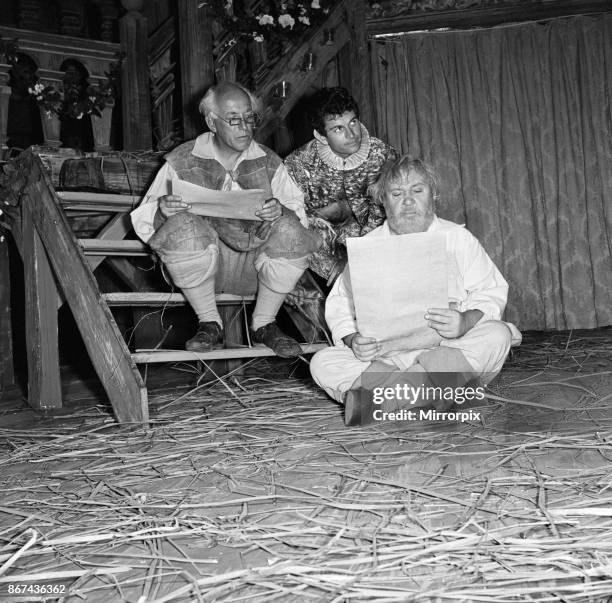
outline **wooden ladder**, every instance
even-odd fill
[[[162,306],[186,304],[182,294],[151,292],[101,293],[93,271],[106,257],[150,255],[147,247],[139,241],[123,239],[131,227],[128,213],[139,201],[134,196],[75,192],[56,192],[38,156],[28,150],[11,163],[14,177],[9,180],[10,197],[19,203],[12,231],[24,263],[28,368],[28,397],[30,405],[37,408],[61,408],[61,394],[59,370],[57,310],[64,302],[69,305],[91,360],[112,405],[117,420],[121,423],[148,423],[148,403],[147,390],[136,364],[181,361],[204,361],[273,356],[274,352],[269,348],[244,346],[201,353],[179,350],[153,350],[131,353],[109,308],[119,306]],[[116,214],[94,239],[76,239],[67,217],[70,211],[92,209]],[[224,295],[217,295],[217,304],[243,305],[253,301],[255,296]],[[302,344],[304,354],[326,347],[326,343]]]

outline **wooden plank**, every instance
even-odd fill
[[[180,293],[158,292],[117,292],[115,293],[106,293],[102,295],[109,306],[147,306],[170,305],[184,305],[186,302],[184,296]],[[240,304],[243,302],[250,303],[255,300],[255,295],[245,296],[241,296],[229,294],[219,294],[215,296],[217,305],[230,304]]]
[[[117,214],[110,220],[98,234],[96,238],[103,240],[123,240],[132,227],[129,214]],[[104,261],[105,256],[97,256],[93,257],[88,257],[88,262],[92,271],[96,269],[98,265]]]
[[[276,355],[271,349],[265,346],[259,346],[255,347],[250,347],[227,349],[223,349],[200,353],[183,350],[137,350],[137,352],[132,354],[132,360],[138,364],[168,362],[191,361],[199,361],[226,360],[244,358],[267,357]],[[311,354],[329,346],[326,344],[319,343],[317,344],[301,344],[303,354]]]
[[[128,256],[146,256],[151,254],[149,248],[142,242],[135,240],[114,240],[92,239],[78,239],[78,243],[84,253],[89,254],[115,255]]]
[[[94,277],[71,231],[66,217],[59,207],[59,202],[38,157],[27,151],[18,158],[19,168],[28,172],[28,184],[26,188],[37,201],[31,205],[33,221],[48,254],[49,260],[74,316],[95,369],[108,395],[118,421],[144,423],[148,422],[147,392],[139,372],[132,362],[126,345],[107,306],[100,303],[101,295]]]
[[[42,242],[35,226],[32,214],[32,208],[38,201],[27,195],[22,195],[21,201],[22,217],[22,231],[25,299],[26,341],[28,369],[28,403],[35,409],[61,408],[62,404],[59,365],[58,330],[58,319],[57,315],[58,301],[57,286]]]
[[[612,11],[612,3],[608,0],[544,0],[527,3],[523,0],[517,0],[515,3],[501,5],[499,4],[478,6],[463,9],[407,11],[395,10],[386,11],[385,16],[369,18],[366,23],[368,34],[377,35],[446,28],[455,29],[470,29],[476,27],[488,27],[509,22],[516,23],[541,20],[564,16],[598,14]],[[407,8],[411,5],[406,3]]]
[[[136,208],[143,196],[135,195],[128,195],[104,193],[98,193],[75,191],[60,191],[56,193],[64,209],[85,209],[98,210],[101,206],[110,207],[117,211],[123,210],[130,211]]]
[[[197,105],[207,88],[214,84],[214,69],[212,19],[207,15],[206,4],[196,0],[178,0],[178,11],[180,68],[182,99],[183,133],[185,139],[194,138],[202,132],[202,117],[198,114]]]
[[[12,339],[11,310],[11,291],[9,257],[8,248],[8,233],[4,228],[0,227],[0,390],[4,391],[14,384],[14,373]]]

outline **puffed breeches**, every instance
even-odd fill
[[[240,251],[232,248],[222,240],[223,235],[218,232],[223,224],[222,220],[204,218],[185,211],[170,216],[158,229],[148,244],[158,255],[175,285],[180,288],[196,287],[213,274],[215,278],[215,292],[220,293],[230,293],[240,295],[256,294],[258,279],[266,284],[272,290],[285,293],[286,271],[294,272],[297,266],[304,266],[316,245],[312,235],[294,216],[283,216],[273,223],[269,232],[260,242],[251,234],[250,241],[255,241],[247,251]]]

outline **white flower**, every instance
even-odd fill
[[[280,25],[284,28],[288,27],[292,29],[295,23],[294,19],[291,15],[287,14],[283,14],[278,17],[278,21]]]
[[[31,94],[40,95],[44,90],[44,85],[41,83],[36,83],[32,88],[28,87],[28,92]]]
[[[306,25],[310,25],[310,21],[308,16],[299,16],[297,20]]]
[[[274,18],[270,15],[264,14],[266,15],[260,15],[257,19],[259,24],[263,26],[264,25],[273,25],[274,23]],[[280,19],[279,17],[279,21],[280,23]]]
[[[260,43],[264,41],[264,39],[263,35],[256,33],[258,32],[253,32],[252,36],[254,41]]]
[[[319,0],[312,0],[311,4],[311,8],[315,9],[319,9],[321,8],[320,5]]]

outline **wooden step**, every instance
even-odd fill
[[[119,212],[126,212],[131,211],[137,207],[142,197],[134,195],[125,195],[105,193],[80,192],[70,191],[59,191],[56,193],[59,198],[61,207],[65,210],[77,210]]]
[[[275,356],[275,353],[268,347],[262,345],[258,345],[253,347],[244,347],[228,349],[221,349],[208,352],[194,352],[183,350],[139,350],[131,354],[133,362],[137,364],[144,364],[165,362],[226,360],[230,359],[264,357]],[[315,343],[313,344],[301,344],[303,354],[310,354],[322,349],[328,347],[328,343]]]
[[[149,256],[151,252],[147,245],[137,240],[117,240],[95,239],[77,239],[80,245],[86,255],[102,255],[109,256],[113,255],[126,256]]]
[[[108,305],[116,307],[121,306],[145,307],[158,306],[175,306],[187,304],[184,296],[180,293],[158,292],[118,292],[116,293],[106,293],[102,295]],[[217,305],[249,303],[255,301],[255,295],[251,295],[241,296],[229,294],[219,294],[215,296]]]

